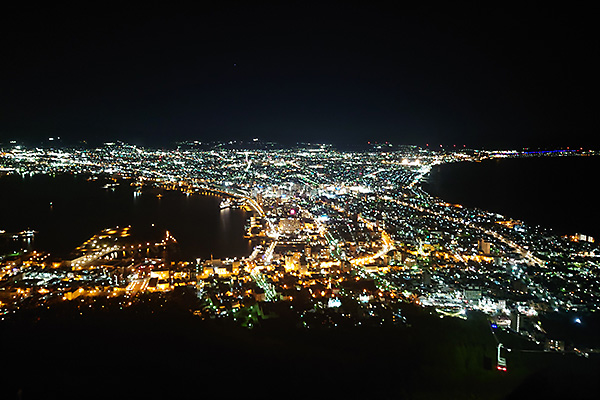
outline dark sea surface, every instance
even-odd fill
[[[244,226],[249,213],[239,209],[219,210],[221,197],[195,194],[189,196],[177,191],[163,191],[163,198],[156,198],[157,191],[145,191],[136,197],[133,189],[126,180],[113,189],[102,189],[107,180],[87,181],[84,176],[60,175],[55,177],[40,175],[23,177],[10,174],[0,178],[0,229],[9,232],[18,232],[28,229],[38,231],[30,247],[34,249],[48,251],[53,255],[65,257],[76,247],[101,230],[110,227],[131,225],[133,234],[148,237],[168,230],[178,241],[182,259],[187,260],[198,258],[246,256],[251,250],[249,241],[244,238]]]
[[[526,223],[552,229],[556,234],[569,234],[580,233],[593,236],[596,240],[600,240],[600,212],[598,208],[599,189],[600,156],[572,156],[568,157],[544,157],[488,160],[479,163],[471,162],[445,164],[434,167],[422,186],[427,192],[448,202],[461,204],[468,207],[474,207],[501,214],[507,217],[522,220]]]

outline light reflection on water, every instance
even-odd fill
[[[182,259],[210,258],[211,254],[216,258],[242,256],[250,254],[250,242],[243,237],[246,218],[250,216],[244,210],[236,209],[220,211],[219,206],[221,198],[217,196],[188,195],[178,192],[162,192],[163,198],[157,198],[157,192],[145,189],[142,194],[136,194],[134,189],[126,181],[113,188],[101,189],[105,182],[101,180],[89,182],[84,178],[70,175],[61,175],[56,177],[38,176],[29,177],[9,176],[0,178],[0,228],[9,232],[17,232],[27,229],[37,230],[33,248],[48,251],[56,255],[65,256],[78,245],[102,229],[110,227],[131,225],[134,235],[147,236],[168,230],[178,241]]]

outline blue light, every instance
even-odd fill
[[[491,326],[494,330],[495,329],[497,328],[497,325],[494,323],[492,323]]]

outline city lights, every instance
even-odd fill
[[[532,153],[471,151],[466,149],[436,151],[404,145],[393,152],[340,152],[325,144],[306,149],[239,149],[220,146],[206,150],[196,149],[194,143],[176,151],[148,149],[117,142],[92,150],[71,149],[13,148],[1,152],[0,163],[3,173],[19,175],[77,173],[107,189],[129,187],[137,199],[173,191],[186,196],[209,195],[218,197],[221,216],[237,208],[249,214],[244,236],[253,244],[249,255],[240,258],[173,260],[169,257],[179,240],[167,229],[158,240],[136,240],[128,227],[108,227],[79,245],[71,259],[55,260],[48,254],[33,252],[1,259],[0,277],[14,296],[1,304],[3,313],[17,311],[23,302],[37,308],[58,302],[86,301],[102,297],[120,299],[119,308],[132,307],[150,294],[172,293],[179,288],[193,290],[201,303],[190,312],[203,319],[230,319],[252,329],[270,316],[262,310],[272,304],[288,304],[304,328],[402,324],[406,323],[399,306],[408,302],[432,311],[440,317],[466,319],[472,310],[486,314],[493,332],[510,330],[537,344],[548,340],[539,319],[546,310],[580,311],[600,309],[600,286],[593,272],[600,254],[592,236],[579,234],[559,238],[508,217],[443,201],[426,193],[420,185],[434,165],[511,157],[549,157],[576,156],[579,152]],[[36,230],[29,229],[16,233],[0,232],[13,240],[35,240]],[[506,372],[506,361],[499,351],[497,370]],[[577,268],[559,261],[568,258],[577,259]],[[26,300],[34,294],[38,296],[34,302]],[[578,316],[573,324],[583,325]]]

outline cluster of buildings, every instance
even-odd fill
[[[17,312],[20,306],[42,306],[51,301],[83,301],[87,297],[109,296],[119,299],[120,308],[143,301],[148,294],[158,296],[178,290],[192,291],[197,298],[190,311],[202,318],[226,318],[249,327],[279,317],[304,328],[396,324],[404,322],[400,310],[401,302],[411,302],[436,309],[440,315],[464,318],[469,310],[484,311],[497,326],[506,326],[536,341],[545,339],[537,317],[542,313],[556,311],[594,312],[600,309],[600,249],[591,236],[579,234],[559,238],[546,229],[486,211],[450,204],[423,191],[420,184],[433,166],[450,162],[468,162],[500,157],[591,156],[593,152],[554,152],[478,151],[465,149],[433,150],[411,146],[373,145],[370,150],[358,152],[339,151],[328,145],[303,145],[285,149],[268,142],[242,146],[235,142],[206,144],[188,142],[173,150],[148,149],[122,143],[110,143],[98,148],[6,148],[0,151],[0,174],[72,173],[129,182],[139,194],[145,186],[157,186],[191,195],[210,192],[252,211],[246,234],[253,242],[253,253],[240,259],[171,261],[168,251],[178,241],[167,232],[154,242],[138,243],[129,233],[129,228],[109,228],[82,244],[73,260],[51,260],[36,251],[0,258],[0,306],[4,314]]]

